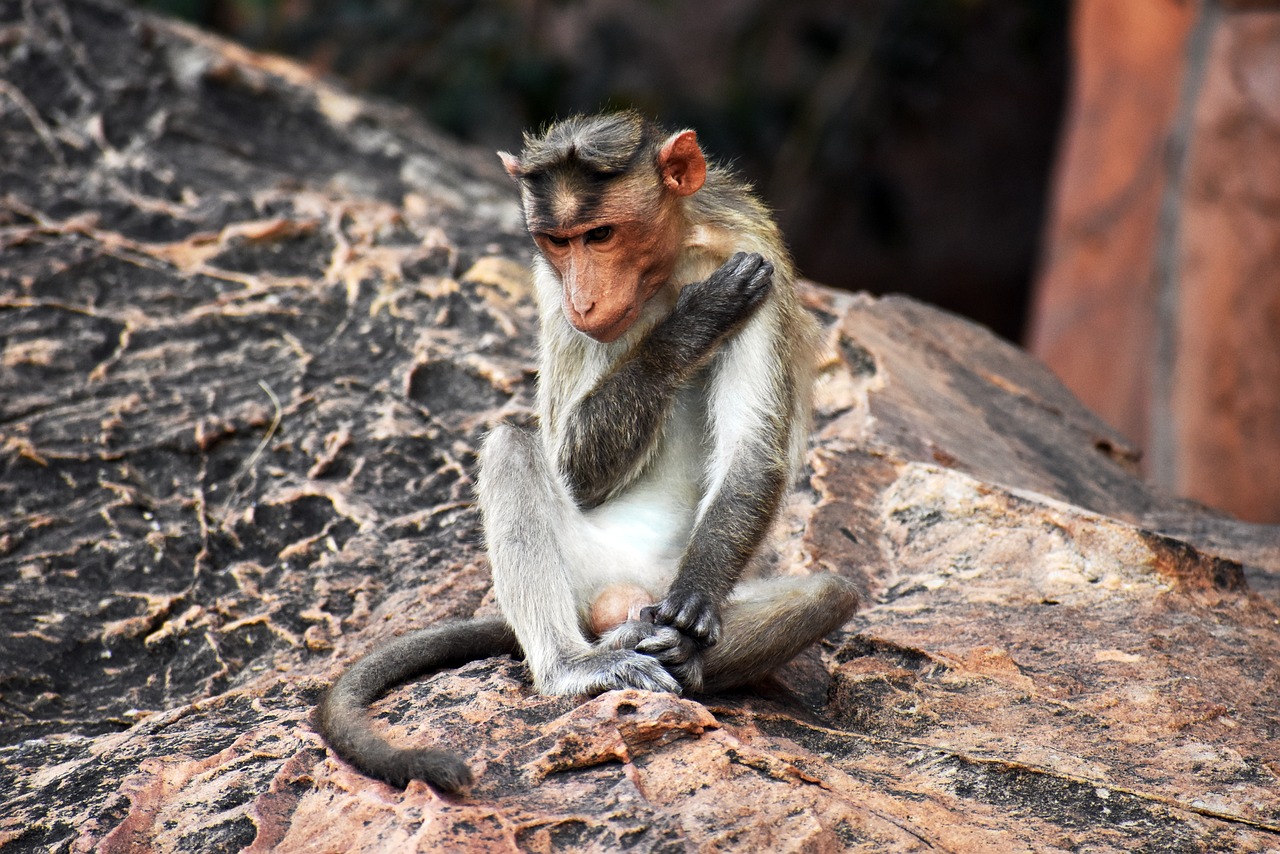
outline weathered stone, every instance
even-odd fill
[[[837,571],[862,582],[869,604],[849,625],[756,691],[696,699],[629,691],[588,698],[538,697],[517,660],[483,660],[406,685],[375,704],[377,719],[401,740],[445,744],[470,759],[478,779],[467,795],[445,799],[419,783],[400,791],[366,778],[329,754],[309,723],[316,698],[345,662],[385,637],[443,618],[494,610],[470,480],[478,436],[495,418],[529,415],[534,318],[525,281],[526,243],[507,179],[488,153],[459,150],[407,118],[344,96],[292,67],[103,1],[0,3],[0,76],[24,108],[0,111],[0,634],[0,845],[11,851],[760,850],[1270,850],[1280,845],[1275,696],[1280,689],[1280,529],[1237,522],[1165,497],[1136,478],[1133,451],[1038,364],[980,328],[919,303],[804,289],[831,343],[820,379],[811,469],[779,526],[780,565],[789,572]]]
[[[1175,254],[1176,280],[1169,284],[1173,307],[1168,331],[1173,347],[1168,368],[1168,440],[1152,448],[1160,455],[1152,464],[1175,491],[1257,521],[1280,522],[1280,170],[1274,167],[1280,159],[1280,4],[1272,4],[1272,11],[1226,15],[1212,33],[1202,83],[1190,111],[1189,151],[1179,196],[1178,234],[1168,251]]]
[[[1167,137],[1177,114],[1184,73],[1183,58],[1199,4],[1165,0],[1111,3],[1106,0],[1076,0],[1073,27],[1073,80],[1048,225],[1042,272],[1036,288],[1028,336],[1032,351],[1047,363],[1090,408],[1099,413],[1125,435],[1145,442],[1151,431],[1152,361],[1155,355],[1158,295],[1156,260],[1152,252],[1158,236],[1160,213],[1167,186]]]
[[[1280,156],[1280,4],[1273,2],[1080,1],[1076,4],[1074,89],[1030,330],[1031,346],[1086,403],[1145,450],[1145,471],[1164,488],[1256,521],[1280,522],[1280,289],[1280,180],[1273,165]]]

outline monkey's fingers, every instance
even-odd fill
[[[758,253],[737,252],[722,265],[719,271],[734,279],[744,279],[752,275],[763,261],[763,257]]]
[[[673,627],[663,626],[655,631],[653,635],[635,645],[636,651],[652,656],[668,668],[684,664],[699,653],[698,644],[692,639]]]
[[[757,253],[736,253],[715,275],[723,274],[723,279],[716,283],[721,292],[721,299],[725,300],[727,305],[734,306],[733,313],[736,320],[742,320],[749,316],[762,304],[772,287],[774,269],[772,264]]]
[[[642,690],[680,694],[682,690],[680,683],[655,659],[647,655],[632,652],[628,658],[620,662],[614,669],[612,674],[617,683],[610,685],[608,689],[625,688],[634,688]]]
[[[705,648],[713,646],[719,641],[721,631],[719,608],[709,596],[699,593],[682,593],[672,592],[659,605],[654,615],[658,623],[670,626],[691,637]]]
[[[683,664],[672,666],[669,671],[680,682],[685,694],[695,694],[701,692],[704,686],[704,661],[703,656],[699,654]]]
[[[774,269],[772,263],[762,259],[762,264],[754,270],[743,286],[744,293],[748,296],[748,303],[753,306],[764,299],[772,287],[772,281]]]
[[[721,623],[718,613],[712,610],[702,612],[695,622],[687,629],[688,633],[701,642],[702,646],[708,648],[716,645],[719,641],[721,634]]]
[[[682,289],[677,304],[685,310],[689,310],[692,304],[703,304],[709,301],[715,304],[738,293],[740,289],[740,284],[750,280],[763,262],[762,256],[756,253],[738,252],[726,261],[705,280],[688,285]]]

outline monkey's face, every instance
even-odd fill
[[[646,220],[635,219],[629,211],[615,210],[615,216],[595,217],[567,228],[546,229],[533,233],[538,248],[557,273],[563,287],[563,310],[568,321],[579,331],[600,342],[609,343],[621,337],[637,320],[645,304],[658,292],[671,276],[681,244],[678,218],[671,212],[655,212]]]
[[[563,285],[563,313],[576,330],[607,344],[624,335],[638,319],[646,303],[663,287],[673,272],[687,226],[680,200],[700,190],[706,178],[707,166],[693,131],[683,131],[668,138],[654,153],[655,171],[635,164],[646,161],[632,145],[621,169],[616,162],[591,164],[598,154],[593,143],[585,153],[577,150],[582,141],[530,142],[536,166],[528,169],[522,159],[500,152],[504,166],[520,187],[522,205],[531,235]]]

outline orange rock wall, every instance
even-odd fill
[[[1029,344],[1089,406],[1143,447],[1146,472],[1162,487],[1255,521],[1280,522],[1280,2],[1179,2],[1175,0],[1078,0],[1073,24],[1074,80],[1043,264],[1031,318]]]

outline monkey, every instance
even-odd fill
[[[476,487],[500,616],[447,623],[407,634],[357,660],[335,683],[318,706],[317,727],[335,752],[367,774],[401,787],[418,778],[444,792],[457,792],[473,780],[465,761],[446,750],[396,747],[371,729],[365,707],[398,683],[433,670],[500,654],[522,655],[539,693],[583,696],[623,688],[691,694],[719,692],[755,683],[845,622],[860,603],[855,584],[835,574],[771,575],[766,540],[806,453],[818,339],[817,322],[798,300],[793,266],[771,214],[732,170],[707,160],[693,130],[667,131],[635,110],[568,118],[524,138],[520,154],[498,153],[516,185],[526,225],[535,245],[532,274],[539,319],[537,428],[498,423],[481,443]]]

